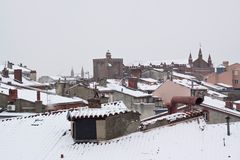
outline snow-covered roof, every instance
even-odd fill
[[[232,88],[234,86],[223,83],[218,83],[216,84],[222,87],[228,88]]]
[[[229,97],[221,93],[210,90],[207,91],[207,92],[210,96],[222,98],[226,98]]]
[[[182,85],[188,88],[197,89],[206,89],[207,91],[207,88],[193,81],[192,81],[185,79],[179,80],[181,79],[173,79],[173,83],[174,82],[178,84]]]
[[[216,85],[212,84],[207,82],[201,81],[201,84],[209,88],[216,90],[222,90],[226,89],[226,88]]]
[[[145,81],[149,83],[157,83],[158,81],[158,80],[151,78],[140,78],[140,80]]]
[[[82,102],[87,104],[87,101],[83,99],[79,98],[71,98],[65,97],[50,93],[42,92],[40,92],[40,98],[42,102],[43,105],[50,105],[54,104],[69,103]],[[28,101],[33,102],[37,101],[37,91],[33,90],[26,89],[20,88],[18,88],[1,83],[0,84],[0,93],[2,93],[6,95],[9,95],[9,89],[17,89],[18,93],[18,97],[19,99],[23,99]]]
[[[226,136],[226,124],[210,125],[205,124],[202,120],[194,120],[178,123],[174,125],[169,125],[152,129],[145,132],[138,132],[114,139],[106,141],[102,141],[97,143],[75,143],[71,137],[70,122],[66,120],[67,111],[51,113],[49,114],[42,114],[34,116],[30,116],[25,118],[14,118],[11,120],[0,121],[0,143],[1,141],[0,150],[1,159],[12,160],[18,159],[21,160],[54,160],[61,159],[61,154],[64,160],[94,160],[98,159],[103,160],[157,160],[161,159],[183,160],[203,160],[210,160],[217,159],[222,160],[227,159],[236,160],[240,160],[239,149],[240,135],[239,133],[240,123],[231,123],[231,136]]]
[[[12,67],[12,69],[8,68],[7,68],[10,72],[14,72],[14,70],[19,69],[21,69],[23,73],[24,72],[29,72],[30,74],[31,69],[28,68],[23,66],[13,64]],[[0,64],[0,71],[1,71],[7,66],[5,64]]]
[[[2,78],[2,82],[5,83],[9,83],[9,81],[12,85],[23,86],[46,86],[46,84],[40,83],[36,81],[35,81],[23,76],[22,79],[22,83],[20,83],[14,80],[14,76],[13,74],[9,74],[9,77],[8,78],[4,77],[1,75],[0,76]]]
[[[124,93],[125,94],[135,97],[139,97],[137,98],[144,97],[148,97],[153,95],[149,94],[148,94],[141,91],[135,90],[130,89],[121,85],[121,81],[113,79],[108,79],[107,82],[108,82],[107,84],[107,88],[108,88],[115,91]]]
[[[176,72],[172,72],[173,76],[186,79],[191,80],[195,80],[196,78],[196,77],[189,75],[188,75],[181,73]]]
[[[162,84],[160,83],[152,84],[140,83],[139,81],[137,85],[138,89],[139,89],[143,91],[154,91]]]
[[[150,61],[152,60],[145,61],[141,60],[143,61],[134,61],[127,64],[126,66],[138,66],[139,64],[142,65],[146,66],[155,65],[160,65],[162,63],[166,63],[168,65],[172,64],[172,62],[175,64],[185,64],[189,61],[185,59],[177,59],[175,60],[154,60]]]
[[[73,119],[90,118],[94,118],[94,117],[98,118],[102,118],[108,116],[123,113],[130,112],[130,110],[126,107],[122,101],[115,101],[117,102],[105,103],[107,104],[102,104],[100,108],[93,108],[85,107],[81,107],[72,111],[73,112],[69,112],[68,118],[72,120]]]
[[[204,100],[201,105],[204,106],[217,110],[223,112],[234,115],[240,117],[240,112],[236,110],[232,109],[226,108],[225,102],[221,100],[215,99],[211,97],[207,96],[206,97],[205,95]]]

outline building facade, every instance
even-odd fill
[[[93,59],[93,66],[94,80],[97,81],[103,79],[115,79],[122,78],[123,76],[123,59],[121,58],[113,58],[112,59],[111,54],[109,51],[106,53],[106,57],[101,59]]]

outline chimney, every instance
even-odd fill
[[[169,104],[167,104],[169,114],[172,114],[177,112],[177,104],[195,105],[198,105],[202,103],[203,102],[203,98],[197,97],[193,97],[192,95],[192,97],[176,96],[175,97],[174,96]]]
[[[18,98],[17,89],[9,89],[9,95],[8,100],[11,102],[17,101],[15,100]]]
[[[226,101],[225,103],[225,107],[231,109],[233,109],[233,102],[229,101]]]
[[[40,91],[37,91],[37,101],[41,101],[41,95]]]
[[[8,61],[7,64],[7,68],[12,69],[13,63],[12,63]]]
[[[6,78],[10,77],[9,76],[9,72],[7,68],[4,68],[2,71],[2,76]]]
[[[22,83],[22,70],[20,69],[15,69],[14,72],[14,80],[18,81],[18,82]]]
[[[31,70],[30,73],[30,79],[36,81],[36,70]]]
[[[132,77],[128,79],[128,87],[130,88],[137,89],[138,78]]]
[[[88,107],[91,108],[101,108],[101,102],[100,98],[90,98],[92,99],[88,99]]]
[[[229,61],[223,61],[223,65],[224,67],[228,67],[229,65]]]

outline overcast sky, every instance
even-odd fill
[[[98,58],[105,57],[105,53],[109,48],[113,58],[123,58],[125,64],[137,60],[142,60],[187,59],[191,51],[194,60],[197,56],[200,42],[202,44],[203,58],[207,59],[210,52],[215,66],[225,60],[229,60],[231,63],[240,62],[240,0],[117,0],[12,0],[0,0],[0,62],[3,63],[8,60],[18,63],[23,63],[31,68],[36,69],[39,75],[69,75],[72,67],[76,73],[80,73],[82,65],[85,71],[89,70],[92,74],[92,58]]]

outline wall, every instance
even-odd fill
[[[79,85],[77,86],[76,86],[72,88],[71,87],[68,91],[70,97],[74,97],[75,96],[80,97],[86,100],[90,98],[93,98],[94,97],[94,93],[93,89],[90,89],[84,86]]]
[[[123,59],[117,58],[111,59],[113,58],[107,59],[109,58],[105,58],[103,59],[93,59],[93,66],[94,80],[97,81],[97,80],[109,78],[109,79],[116,78],[122,78],[123,74]]]
[[[0,107],[6,107],[8,103],[8,95],[2,94],[0,92]]]
[[[135,132],[137,131],[140,124],[139,115],[138,113],[129,112],[129,113],[120,114],[112,116],[107,117],[106,120],[106,139],[110,139],[122,136],[130,133]]]
[[[200,109],[208,111],[208,115],[209,119],[208,119],[207,123],[212,124],[222,123],[226,123],[226,119],[225,119],[228,115],[230,118],[230,122],[235,122],[240,121],[240,117],[235,116],[230,114],[218,111],[207,107],[199,106],[197,107],[200,108]]]
[[[175,83],[169,80],[168,80],[161,85],[158,89],[153,92],[153,96],[159,97],[162,98],[163,102],[170,102],[173,96],[190,96],[191,94],[191,90],[188,88]]]
[[[153,79],[165,81],[167,78],[167,72],[163,72],[152,70],[146,70],[148,71],[144,71],[142,74],[142,77],[145,78],[153,78]]]

